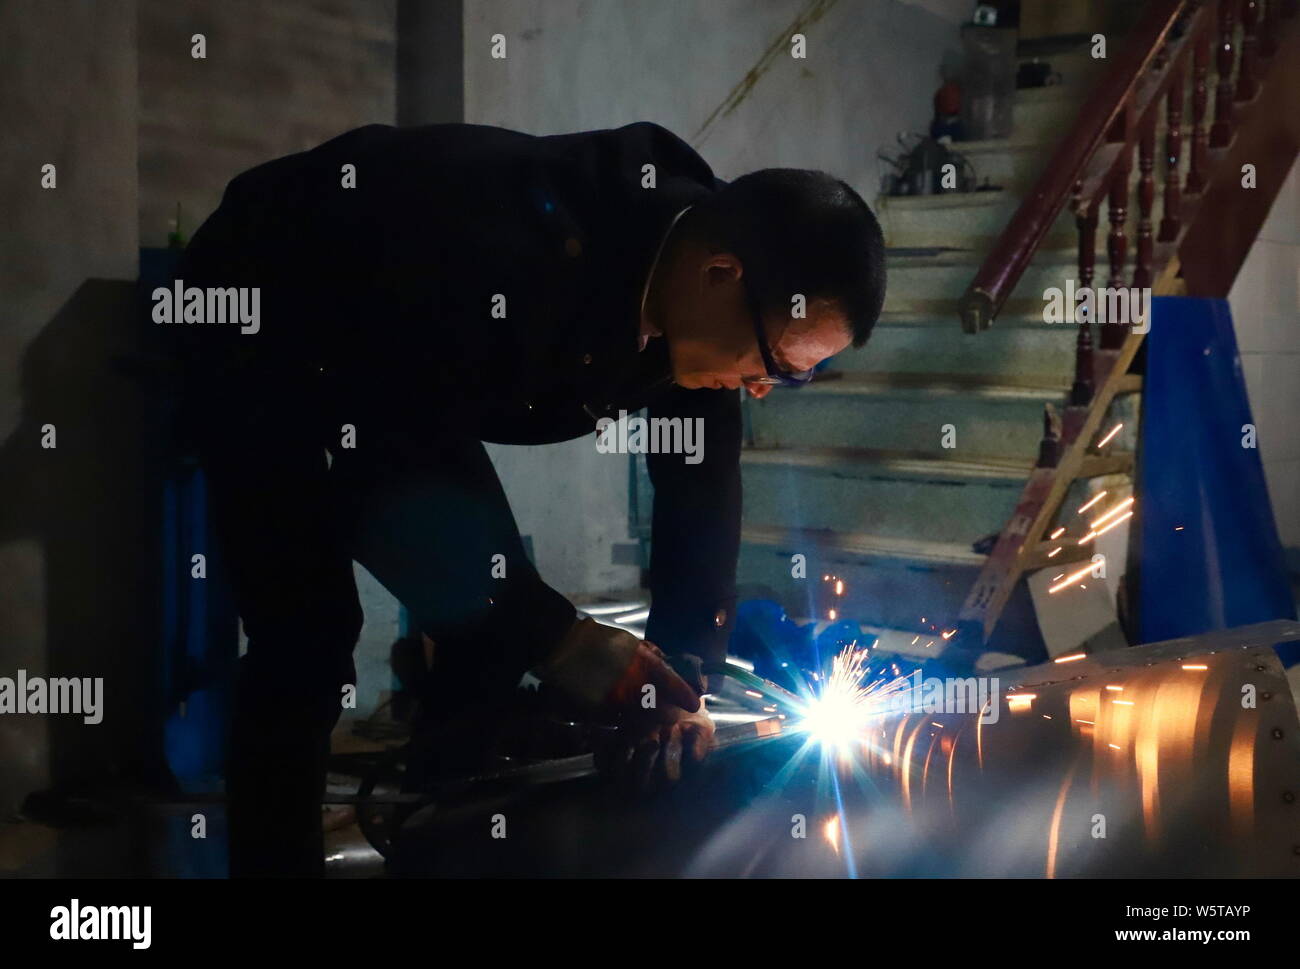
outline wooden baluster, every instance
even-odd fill
[[[1075,213],[1078,236],[1078,275],[1081,289],[1091,287],[1094,279],[1097,218],[1096,204],[1081,201],[1081,183],[1075,183]],[[1075,374],[1069,401],[1071,406],[1086,407],[1091,403],[1094,391],[1093,343],[1091,329],[1092,321],[1090,315],[1084,315],[1077,323]],[[1089,306],[1096,307],[1095,294]]]
[[[1234,128],[1234,89],[1233,74],[1235,62],[1234,40],[1235,28],[1235,7],[1239,0],[1219,0],[1218,32],[1216,62],[1218,76],[1215,103],[1215,118],[1211,129],[1210,142],[1211,147],[1225,147],[1231,142]]]
[[[1139,214],[1133,286],[1139,288],[1150,287],[1152,280],[1153,243],[1152,214],[1155,192],[1153,173],[1154,168],[1156,111],[1150,111],[1143,122],[1139,142],[1139,164],[1138,199]]]
[[[1098,221],[1097,207],[1094,202],[1084,203],[1079,197],[1082,187],[1082,183],[1075,183],[1076,200],[1075,209],[1078,232],[1078,268],[1081,287],[1088,287],[1092,285],[1095,273],[1096,232]]]
[[[1093,344],[1090,321],[1085,318],[1079,322],[1076,343],[1075,376],[1069,399],[1069,406],[1086,407],[1091,403],[1095,389],[1094,377]]]
[[[1158,72],[1164,69],[1168,63],[1169,47],[1169,42],[1167,39],[1161,46],[1155,58],[1152,66],[1154,72]]]
[[[1181,126],[1183,108],[1185,75],[1182,61],[1175,65],[1171,78],[1167,95],[1167,106],[1166,164],[1162,219],[1159,231],[1159,242],[1175,241],[1181,228],[1180,215],[1181,200],[1180,181],[1180,168],[1182,133]]]
[[[1235,96],[1238,101],[1249,101],[1255,96],[1259,89],[1258,70],[1259,42],[1258,34],[1259,12],[1259,0],[1241,0],[1241,17],[1243,28],[1239,73]]]
[[[1208,141],[1205,124],[1208,101],[1207,81],[1210,41],[1210,31],[1207,27],[1199,30],[1194,40],[1192,112],[1193,129],[1190,150],[1189,169],[1184,187],[1188,193],[1200,194],[1204,189]]]
[[[1128,244],[1125,230],[1131,161],[1130,151],[1126,148],[1120,152],[1111,175],[1108,208],[1110,228],[1107,239],[1109,262],[1108,289],[1125,286],[1124,273]],[[1101,326],[1101,350],[1117,349],[1122,345],[1127,328],[1107,318]],[[1096,298],[1097,318],[1101,317],[1103,300]]]
[[[1051,403],[1044,403],[1043,436],[1040,441],[1040,450],[1036,466],[1040,468],[1049,468],[1058,466],[1060,455],[1060,443],[1061,421],[1055,409]]]
[[[1281,28],[1281,5],[1279,0],[1266,0],[1263,17],[1261,18],[1260,39],[1260,54],[1265,57],[1271,57],[1277,52],[1277,38]]]
[[[1127,256],[1127,241],[1125,225],[1127,219],[1128,179],[1131,169],[1131,158],[1130,149],[1122,149],[1113,167],[1109,185],[1108,216],[1110,227],[1107,239],[1107,250],[1109,258],[1109,273],[1106,286],[1113,287],[1124,285],[1124,268]]]

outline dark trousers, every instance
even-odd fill
[[[326,374],[250,373],[247,368],[213,367],[191,384],[193,418],[210,484],[213,512],[249,645],[239,667],[227,778],[231,876],[316,875],[323,873],[321,807],[331,731],[340,717],[343,688],[356,682],[351,655],[363,621],[352,565],[359,561],[406,606],[413,620],[438,643],[435,673],[438,714],[451,718],[508,694],[526,669],[544,655],[573,620],[573,606],[541,581],[525,554],[511,510],[484,447],[477,437],[429,419],[424,428],[337,403]],[[355,447],[342,446],[343,424],[355,427]]]

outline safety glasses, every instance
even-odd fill
[[[742,275],[741,280],[749,307],[755,335],[766,372],[766,376],[742,378],[746,385],[766,385],[794,387],[802,387],[812,380],[814,370],[809,370],[794,372],[788,371],[777,365],[766,337],[761,310],[757,297],[749,283],[747,277]]]

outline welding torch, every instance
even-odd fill
[[[748,669],[732,663],[723,662],[703,665],[702,672],[706,675],[716,675],[727,676],[735,680],[748,690],[759,693],[779,702],[793,705],[797,709],[806,705],[797,695],[779,685],[759,676]]]

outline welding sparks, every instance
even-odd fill
[[[1099,449],[1103,447],[1113,439],[1124,426],[1122,422],[1114,427],[1111,431],[1106,434],[1104,438],[1094,446]]]
[[[1078,509],[1077,513],[1081,514],[1099,502],[1108,492],[1104,490],[1101,491],[1085,504]]]
[[[1114,528],[1128,519],[1132,517],[1133,513],[1131,510],[1113,521],[1096,533],[1097,536],[1104,534]]]
[[[1049,536],[1049,540],[1054,540],[1060,537],[1066,530],[1064,526],[1060,526],[1053,531]]]
[[[1075,583],[1088,575],[1093,569],[1094,565],[1090,563],[1074,573],[1063,578],[1055,584],[1049,587],[1049,594],[1053,594],[1062,589]]]
[[[839,853],[840,827],[840,820],[838,815],[832,815],[823,825],[822,830],[823,836],[837,854]]]
[[[858,736],[866,726],[869,690],[863,683],[867,673],[866,666],[867,652],[851,645],[844,648],[833,660],[832,671],[818,695],[809,706],[804,723],[811,735],[826,745],[841,749]]]
[[[1134,497],[1129,497],[1112,508],[1095,521],[1091,523],[1091,529],[1095,531],[1104,523],[1108,521],[1117,514],[1133,505],[1134,501]]]
[[[894,665],[894,679],[888,679],[883,675],[869,682],[868,650],[857,646],[856,642],[845,647],[834,657],[829,675],[821,679],[820,686],[808,700],[803,712],[802,728],[827,751],[837,753],[842,760],[848,758],[865,739],[865,734],[872,718],[889,710],[896,698],[911,688],[909,682]]]
[[[1009,712],[1021,712],[1031,709],[1032,701],[1037,698],[1037,694],[1009,694],[1006,698]]]

